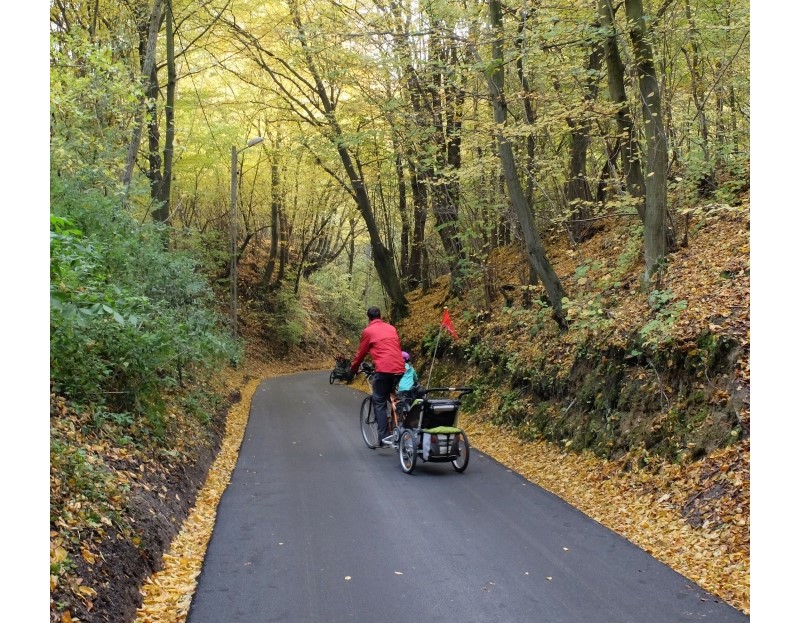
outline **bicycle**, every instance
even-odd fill
[[[395,389],[392,389],[387,404],[388,436],[381,440],[378,437],[377,422],[373,406],[372,393],[366,396],[361,404],[359,421],[362,436],[367,446],[371,449],[377,448],[380,442],[388,443],[394,448],[398,448],[399,436],[399,426],[398,407]],[[372,391],[372,382],[375,372],[374,366],[363,362],[358,371],[366,375],[369,386]]]
[[[413,472],[419,460],[425,462],[450,462],[455,470],[461,474],[465,471],[469,462],[470,446],[466,432],[457,425],[457,415],[462,396],[472,392],[473,388],[461,387],[436,387],[418,391],[419,398],[414,400],[411,406],[397,399],[396,390],[392,391],[387,402],[389,434],[382,440],[398,451],[402,471],[409,475]],[[361,433],[369,449],[376,449],[379,444],[376,419],[371,394],[362,401],[360,416]],[[429,398],[429,394],[458,392],[458,398]]]

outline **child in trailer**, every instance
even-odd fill
[[[403,350],[402,354],[405,365],[405,371],[398,384],[396,395],[398,405],[403,412],[407,412],[410,408],[412,403],[417,396],[415,391],[418,387],[419,379],[416,371],[410,362],[410,354]]]

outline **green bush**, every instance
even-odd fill
[[[213,293],[197,267],[196,261],[186,252],[166,251],[162,226],[139,224],[120,208],[117,200],[97,190],[85,190],[79,185],[58,177],[51,181],[51,324],[51,377],[57,392],[81,404],[105,405],[113,411],[148,415],[152,431],[161,433],[162,391],[218,368],[220,362],[237,357],[237,348],[227,337],[223,321],[214,310]]]

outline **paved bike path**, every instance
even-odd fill
[[[218,509],[217,519],[187,623],[344,622],[392,622],[427,621],[493,623],[538,621],[544,623],[675,623],[685,621],[733,622],[750,621],[747,616],[720,601],[624,539],[473,448],[467,470],[458,475],[449,464],[419,463],[412,476],[402,473],[395,450],[368,450],[359,433],[358,410],[364,394],[346,386],[328,383],[329,372],[313,372],[266,379],[256,391],[238,462]]]

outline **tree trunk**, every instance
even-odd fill
[[[575,241],[581,241],[589,228],[586,221],[591,216],[590,205],[593,201],[591,189],[586,177],[586,162],[588,149],[591,141],[590,130],[590,121],[585,115],[576,120],[568,118],[571,136],[570,153],[570,175],[566,184],[565,193],[570,212],[569,223],[570,232]],[[584,97],[586,103],[596,100],[598,89],[598,79],[602,50],[597,44],[590,44],[593,46],[587,61],[587,74]]]
[[[279,164],[277,160],[277,156],[274,156],[271,162],[271,204],[270,221],[271,225],[270,240],[270,250],[268,260],[263,275],[262,284],[265,289],[269,289],[271,284],[273,274],[275,267],[279,249],[279,239],[280,227],[279,214],[282,200],[280,186],[280,177]]]
[[[525,197],[518,176],[511,144],[505,137],[503,131],[507,117],[507,107],[504,90],[504,66],[501,4],[500,0],[489,0],[490,24],[494,33],[492,46],[493,50],[493,62],[486,74],[494,112],[499,153],[509,197],[519,219],[525,243],[529,263],[544,285],[550,302],[554,311],[553,315],[555,320],[562,329],[566,329],[567,325],[562,309],[562,298],[567,296],[558,277],[547,259],[533,215],[525,201]]]
[[[645,264],[644,283],[646,287],[650,285],[659,270],[667,248],[666,216],[667,164],[668,140],[663,128],[659,87],[653,57],[653,52],[642,7],[642,0],[625,0],[626,15],[631,26],[630,33],[639,81],[639,90],[643,111],[647,150],[646,200],[645,215]]]
[[[700,128],[701,147],[706,168],[703,172],[703,176],[698,180],[699,190],[707,192],[714,187],[714,169],[712,165],[709,147],[709,134],[708,123],[705,111],[705,99],[703,98],[700,73],[701,67],[699,44],[697,40],[698,32],[688,0],[684,5],[685,14],[689,23],[689,35],[691,54],[684,47],[682,50],[686,58],[690,79],[690,88],[693,101],[697,110],[697,116]]]
[[[286,219],[285,211],[281,208],[278,215],[280,227],[279,238],[279,259],[278,272],[274,284],[275,289],[279,288],[285,278],[286,269],[288,265],[289,241],[291,233],[291,228],[287,218]]]
[[[348,251],[348,275],[350,275],[351,283],[352,283],[355,254],[355,240],[356,218],[349,218],[350,233],[350,237]]]
[[[158,114],[158,104],[159,86],[156,65],[152,69],[145,96],[147,104],[148,148],[148,163],[147,176],[149,180],[151,201],[156,205],[152,213],[154,220],[161,220],[156,218],[159,208],[158,200],[159,188],[162,180],[160,146],[160,134]]]
[[[166,99],[164,108],[166,129],[163,156],[163,171],[157,185],[155,198],[158,203],[153,213],[154,220],[170,224],[170,208],[171,185],[173,174],[173,163],[175,128],[174,119],[174,111],[177,79],[175,64],[174,31],[174,16],[172,10],[172,2],[167,2],[165,14],[165,42],[166,46],[167,80]]]
[[[618,107],[615,116],[622,147],[622,169],[626,182],[627,192],[636,199],[636,208],[641,220],[645,221],[645,209],[640,200],[645,196],[645,184],[642,168],[640,150],[636,135],[636,131],[630,114],[624,82],[625,68],[621,58],[617,41],[618,34],[615,24],[611,0],[599,0],[598,6],[601,25],[606,35],[603,43],[608,74],[609,96]]]
[[[414,220],[409,260],[408,281],[409,287],[413,289],[419,286],[423,280],[423,259],[422,255],[424,247],[428,197],[425,174],[419,172],[416,166],[412,164],[410,181],[412,193],[413,213]]]
[[[533,93],[530,87],[523,63],[524,56],[523,52],[524,30],[528,15],[527,10],[523,10],[520,21],[516,41],[518,55],[516,63],[516,68],[522,91],[523,110],[526,124],[531,128],[526,134],[526,160],[525,173],[526,185],[525,192],[526,202],[533,210],[533,201],[535,182],[534,174],[536,137],[533,130],[536,119],[536,115],[532,105]]]
[[[395,169],[398,186],[398,208],[401,220],[401,234],[400,267],[400,279],[407,279],[408,275],[409,260],[410,227],[407,200],[405,174],[402,159],[396,145],[395,147]]]
[[[147,43],[144,57],[141,62],[141,75],[149,83],[155,64],[155,51],[162,10],[163,0],[154,0],[153,6],[148,24],[148,32]],[[139,148],[144,124],[144,107],[140,106],[135,119],[124,167],[121,177],[122,185],[129,188]],[[147,88],[146,84],[145,93]]]

